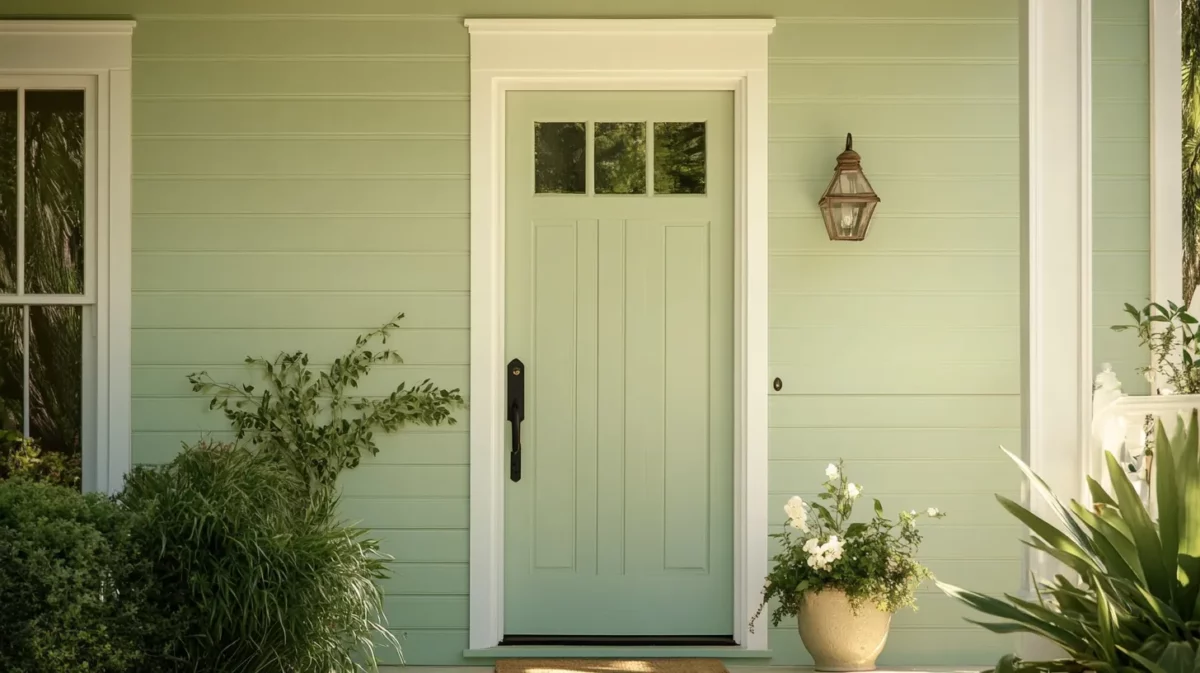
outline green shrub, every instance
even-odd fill
[[[1156,429],[1158,521],[1152,519],[1124,470],[1111,454],[1106,454],[1108,473],[1114,489],[1111,495],[1089,476],[1088,482],[1095,507],[1091,510],[1073,501],[1066,507],[1055,498],[1047,484],[1018,459],[1013,457],[1035,488],[1057,514],[1058,526],[1044,520],[1016,502],[997,496],[1003,506],[1033,532],[1032,547],[1058,560],[1073,575],[1039,583],[1036,602],[1009,596],[1002,600],[947,585],[942,590],[1000,622],[975,623],[1000,634],[1025,633],[1040,635],[1059,645],[1068,656],[1052,661],[1023,660],[1012,656],[1004,657],[996,669],[1004,673],[1052,671],[1114,673],[1145,671],[1152,673],[1194,673],[1200,669],[1200,544],[1200,436],[1197,431],[1197,415],[1193,412],[1190,423],[1173,440],[1166,437],[1160,421]]]
[[[61,453],[43,450],[37,441],[12,431],[0,431],[0,480],[23,478],[30,481],[42,482],[64,486],[79,490],[81,481],[81,458],[78,454],[67,456]]]
[[[312,498],[307,483],[286,466],[239,447],[201,445],[186,450],[167,466],[135,469],[119,499],[139,518],[134,538],[151,562],[157,590],[154,600],[163,610],[178,610],[180,621],[170,654],[182,662],[175,670],[228,673],[269,671],[325,673],[373,668],[372,636],[396,642],[379,622],[383,595],[374,581],[385,577],[385,565],[375,541],[363,538],[363,531],[339,524],[332,498]],[[356,663],[355,653],[365,652],[366,663]]]
[[[152,632],[160,622],[145,612],[145,568],[131,555],[129,515],[112,501],[98,494],[84,495],[64,487],[13,480],[0,483],[0,670],[8,673],[115,672],[134,670],[152,646]]]

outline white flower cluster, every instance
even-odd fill
[[[840,559],[843,553],[843,542],[835,535],[831,535],[826,543],[820,544],[818,538],[809,538],[801,548],[810,555],[807,562],[810,567],[820,570],[828,570],[832,563]]]
[[[784,508],[787,515],[789,517],[788,524],[792,527],[806,533],[810,531],[807,524],[807,510],[804,501],[798,496],[793,496],[787,503]]]

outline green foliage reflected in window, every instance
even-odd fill
[[[24,314],[25,308],[20,306],[0,306],[0,431],[24,432]]]
[[[27,91],[25,98],[25,162],[26,166],[25,267],[27,293],[83,294],[84,198],[85,174],[84,91]]]
[[[656,194],[704,194],[706,190],[706,122],[655,122],[654,127],[654,188]]]
[[[49,460],[78,461],[82,448],[82,422],[83,340],[85,317],[90,324],[93,309],[70,299],[46,303],[45,295],[84,295],[86,136],[85,92],[78,90],[26,90],[0,92],[0,297],[5,300],[0,308],[0,430],[14,431],[32,439]],[[17,212],[18,180],[23,176],[24,211]],[[18,231],[23,231],[23,251],[17,251]],[[31,303],[24,297],[41,294],[41,302]],[[23,149],[23,162],[18,164],[18,149]],[[23,121],[17,118],[23,106]]]
[[[584,122],[534,122],[535,148],[535,193],[582,194],[586,192],[586,130]]]
[[[1200,279],[1200,5],[1193,0],[1181,3],[1182,57],[1182,164],[1183,218],[1182,225],[1183,247],[1183,306],[1189,306]]]
[[[61,453],[67,456],[77,456],[81,454],[82,419],[83,317],[84,308],[80,306],[29,306],[29,336],[30,362],[28,383],[30,396],[28,435],[39,443],[44,450]]]
[[[16,254],[17,222],[16,202],[18,125],[17,115],[18,105],[17,92],[13,90],[0,91],[0,293],[13,294],[17,292],[16,283],[17,258]]]
[[[645,124],[638,122],[596,122],[595,127],[595,194],[646,194],[646,151]]]

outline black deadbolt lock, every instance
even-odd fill
[[[776,377],[773,382],[773,389],[778,392],[782,389],[783,383],[780,377]]]

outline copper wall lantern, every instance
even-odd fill
[[[828,235],[831,240],[859,241],[865,238],[873,213],[880,200],[863,173],[860,163],[860,155],[852,149],[852,135],[847,133],[845,151],[838,156],[833,178],[819,202]]]

